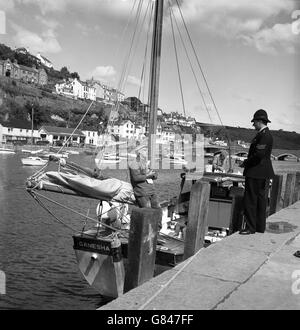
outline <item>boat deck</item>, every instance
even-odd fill
[[[111,243],[113,239],[112,231],[100,229],[98,232],[96,229],[85,231],[85,232],[81,234],[77,234],[73,236],[74,244],[74,249],[103,254],[110,255],[111,253]],[[163,266],[167,266],[171,267],[176,265],[183,260],[184,246],[184,241],[164,235],[159,234],[157,242],[156,251],[156,264]],[[128,243],[129,231],[122,231],[122,235],[120,239],[122,246],[122,253],[124,258],[127,258],[128,254]]]

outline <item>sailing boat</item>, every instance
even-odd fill
[[[32,155],[24,158],[21,158],[22,165],[27,166],[44,166],[48,161],[47,159],[43,159],[40,157]],[[34,110],[32,105],[31,123],[31,144],[33,144],[33,122]],[[41,151],[35,151],[37,152],[30,151],[31,154],[35,154],[39,152]],[[26,151],[27,153],[27,150]]]
[[[93,226],[88,230],[84,224],[84,229],[73,236],[74,248],[79,267],[87,282],[103,295],[115,298],[123,294],[128,247],[130,216],[127,212],[128,205],[134,205],[135,199],[131,184],[114,178],[105,178],[96,170],[92,170],[67,161],[53,157],[52,160],[59,162],[59,171],[53,172],[39,171],[27,180],[27,191],[51,214],[49,210],[42,202],[43,198],[57,206],[64,207],[61,203],[53,201],[37,192],[41,190],[61,193],[67,196],[79,196],[92,199],[100,200],[97,210],[97,219],[81,213],[76,212],[87,221],[93,222]],[[156,151],[156,135],[160,66],[161,46],[164,0],[156,0],[154,6],[153,35],[151,57],[149,93],[150,114],[148,147],[150,166],[155,169]],[[158,243],[156,247],[156,262],[157,272],[175,266],[183,260],[184,248],[184,243],[182,239],[166,235],[161,232],[158,236]],[[105,151],[102,147],[96,159],[98,165],[101,164]],[[107,141],[104,141],[103,146],[107,146]],[[169,211],[166,207],[162,212]],[[74,212],[69,207],[68,211]]]

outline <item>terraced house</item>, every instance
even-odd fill
[[[18,64],[16,60],[13,62],[9,59],[5,60],[0,60],[0,75],[19,80],[23,82],[30,83],[38,85],[46,85],[48,82],[48,77],[46,71],[42,68],[33,68],[21,65]]]

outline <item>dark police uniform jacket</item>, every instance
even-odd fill
[[[273,139],[268,127],[265,127],[262,131],[258,132],[254,139],[252,141],[248,154],[248,158],[244,162],[244,171],[243,175],[247,177],[258,179],[269,179],[274,176],[274,172],[271,161],[271,155],[273,143]]]

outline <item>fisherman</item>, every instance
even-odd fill
[[[213,159],[212,166],[213,172],[223,172],[227,173],[229,170],[229,159],[228,152],[225,150],[221,150],[221,152],[215,155]]]
[[[255,233],[256,232],[264,233],[266,225],[266,215],[267,197],[270,180],[274,176],[274,172],[270,158],[273,144],[273,139],[271,134],[267,125],[270,121],[266,111],[262,109],[256,111],[251,122],[258,133],[252,141],[249,149],[248,158],[239,166],[244,168],[245,183],[244,202],[244,211],[246,227],[240,231],[240,234],[246,235]]]
[[[147,207],[156,209],[160,207],[156,193],[153,180],[157,180],[157,173],[149,168],[147,156],[147,146],[138,146],[135,150],[136,155],[136,159],[129,162],[129,166],[130,178],[136,200],[139,207],[143,208]]]

